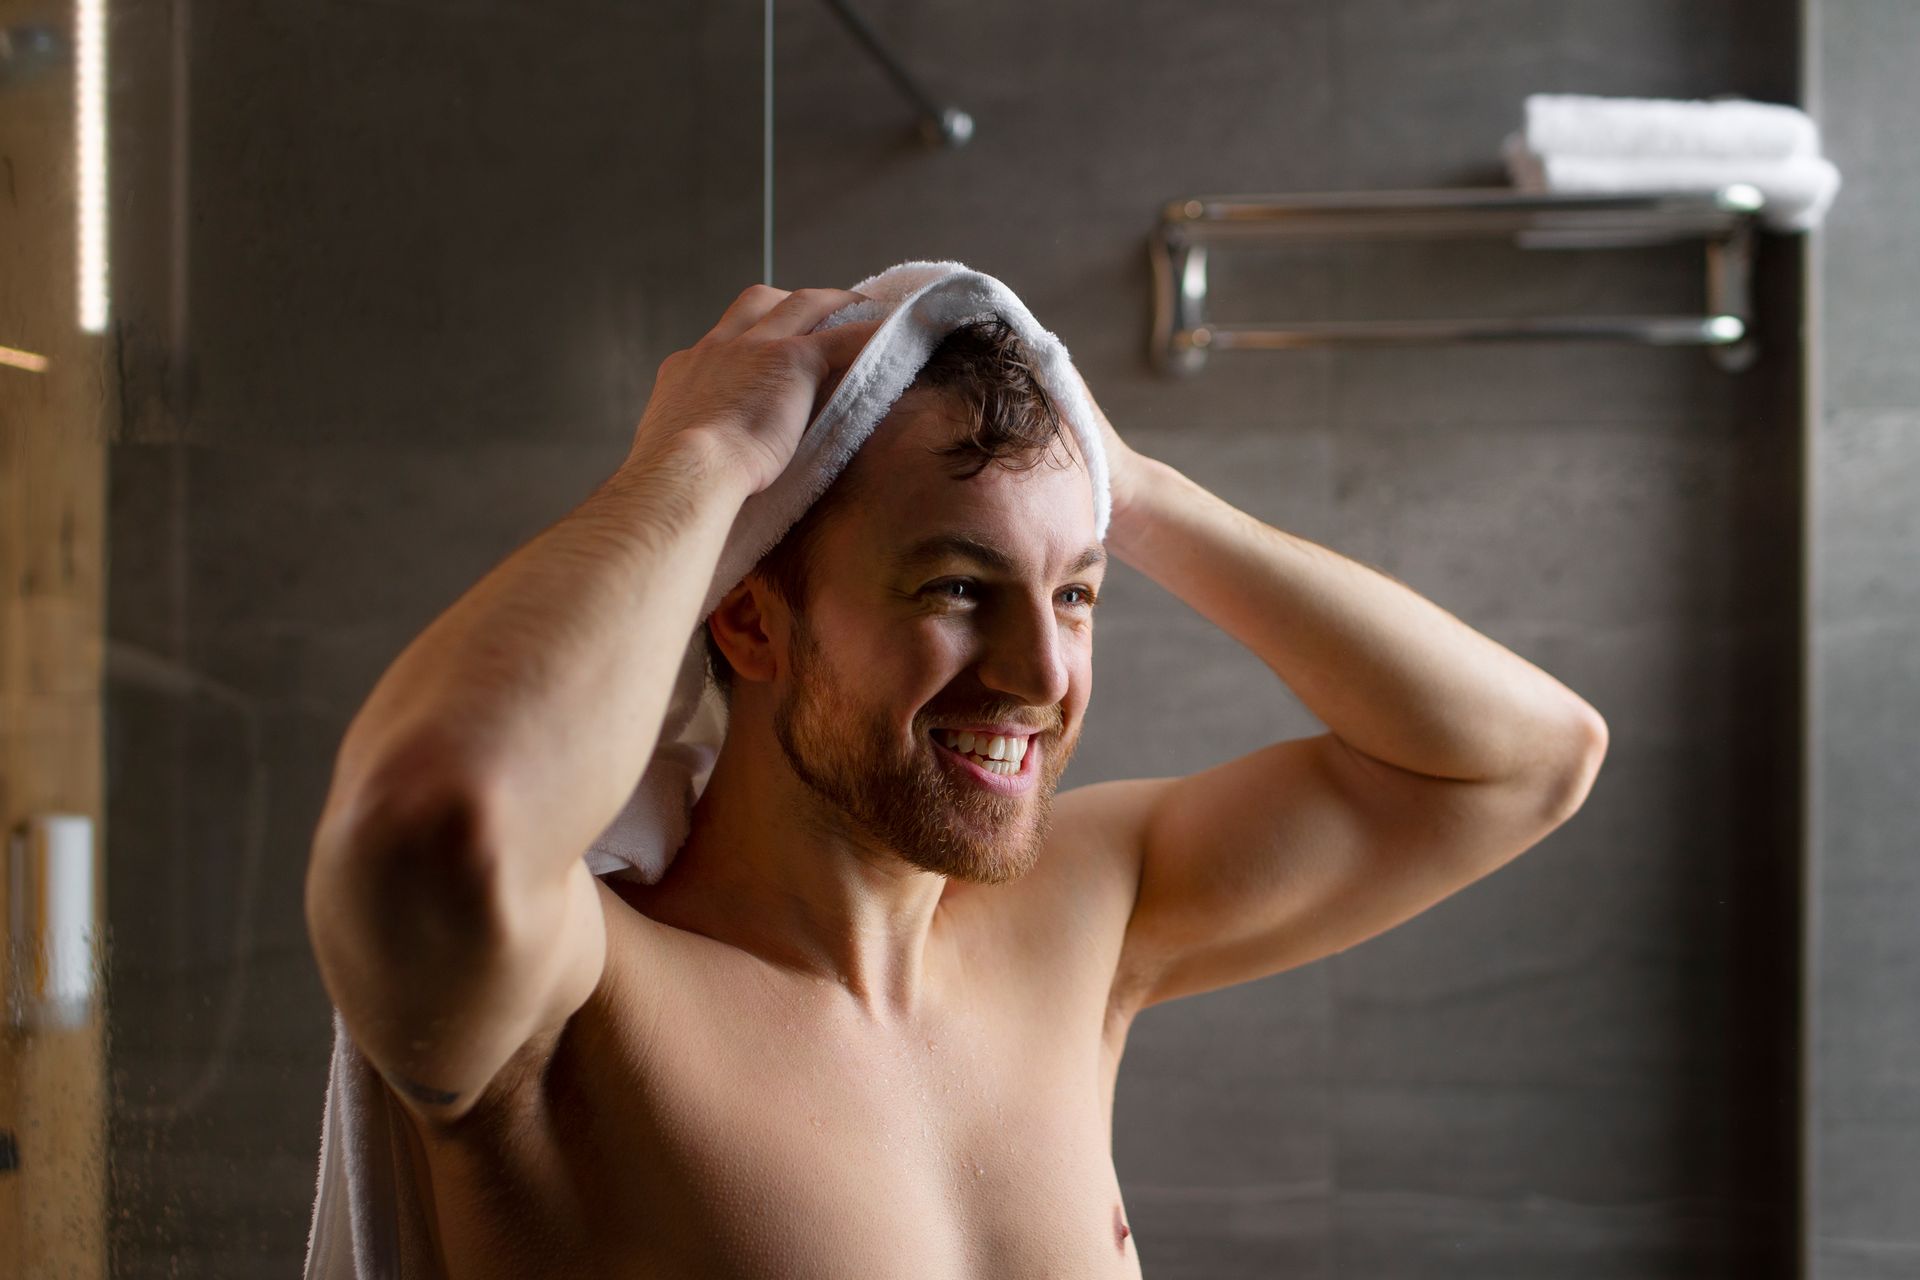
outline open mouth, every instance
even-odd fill
[[[969,743],[964,737],[955,742],[947,730],[933,729],[929,735],[939,753],[962,764],[980,780],[996,785],[996,789],[1021,788],[1034,774],[1038,734],[1004,741],[1002,745],[1002,759],[993,759],[990,754],[990,739],[976,739]]]

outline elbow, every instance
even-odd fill
[[[389,767],[370,771],[348,784],[337,775],[324,805],[314,838],[315,858],[337,853],[352,856],[399,856],[414,860],[427,859],[448,867],[471,863],[476,869],[485,862],[490,836],[479,789],[440,769]]]
[[[344,793],[330,793],[313,840],[305,884],[305,910],[310,934],[318,947],[323,934],[349,923],[356,935],[401,945],[407,932],[434,921],[457,922],[464,928],[492,917],[497,878],[488,826],[475,792],[428,778],[378,775]]]
[[[1599,713],[1588,704],[1582,703],[1571,739],[1572,744],[1565,762],[1558,767],[1553,776],[1551,810],[1556,817],[1556,825],[1569,819],[1582,807],[1591,791],[1607,752],[1609,735],[1606,723]]]
[[[442,736],[415,733],[398,742],[389,739],[376,750],[356,745],[351,727],[339,753],[314,839],[314,859],[398,856],[413,861],[430,861],[444,870],[478,869],[485,864],[491,836],[481,798],[486,794],[456,750],[448,748]]]

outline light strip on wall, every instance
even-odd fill
[[[108,305],[105,0],[76,0],[74,31],[75,51],[78,299],[79,324],[84,332],[105,332]]]
[[[48,366],[48,360],[45,356],[22,350],[0,345],[0,365],[18,368],[33,372],[44,372]]]

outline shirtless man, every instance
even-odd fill
[[[412,1123],[414,1173],[450,1276],[977,1280],[1140,1275],[1110,1149],[1115,1077],[1131,1022],[1146,1006],[1299,967],[1394,927],[1532,846],[1580,807],[1606,748],[1599,713],[1553,678],[1384,575],[1257,521],[1101,427],[1113,473],[1108,547],[1251,649],[1331,728],[1182,777],[1110,781],[1053,793],[1080,736],[1091,692],[1093,609],[1106,571],[1088,478],[1061,431],[1045,465],[964,467],[939,450],[967,434],[966,406],[950,388],[911,387],[818,507],[799,602],[752,574],[706,622],[730,676],[729,732],[682,849],[656,886],[593,877],[581,854],[621,808],[650,753],[721,547],[742,502],[781,474],[803,428],[876,325],[808,331],[856,293],[747,288],[699,343],[664,360],[626,462],[591,495],[464,594],[395,660],[345,734],[309,866],[306,915],[326,989]],[[963,761],[948,731],[1011,737],[1018,772]]]

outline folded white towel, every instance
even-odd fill
[[[1651,191],[1707,193],[1737,182],[1757,187],[1766,201],[1760,215],[1764,225],[1779,232],[1804,232],[1818,226],[1839,190],[1842,181],[1835,165],[1820,155],[1802,155],[1776,160],[1687,157],[1623,157],[1541,154],[1527,147],[1521,134],[1515,133],[1507,137],[1502,149],[1513,184],[1522,191],[1597,192],[1617,193]]]
[[[1738,98],[1711,100],[1672,100],[1573,94],[1530,94],[1525,101],[1524,145],[1536,153],[1555,156],[1711,157],[1774,160],[1820,153],[1819,129],[1813,119],[1797,107]]]
[[[1033,357],[1033,370],[1071,430],[1094,491],[1097,541],[1106,539],[1111,510],[1108,465],[1103,440],[1063,342],[1039,325],[1015,293],[999,280],[955,262],[909,261],[853,285],[869,299],[831,313],[814,331],[884,317],[798,444],[795,455],[773,485],[746,500],[723,546],[697,628],[689,640],[655,753],[623,810],[585,854],[593,873],[657,883],[687,835],[691,808],[709,777],[725,731],[725,700],[705,678],[704,619],[828,488],[948,333],[970,321],[998,315],[1011,325]],[[349,1035],[336,1007],[333,1052],[324,1107],[318,1177],[304,1280],[392,1280],[430,1274],[431,1228],[413,1183],[407,1148],[416,1141],[400,1104]]]

